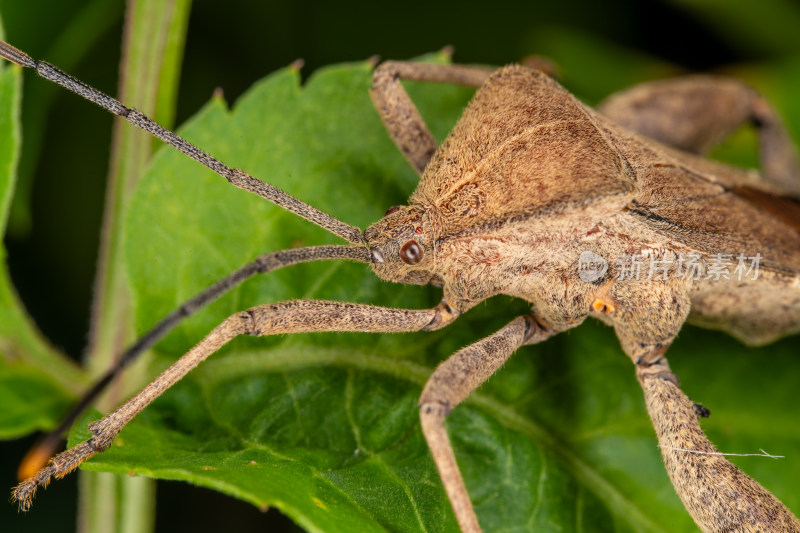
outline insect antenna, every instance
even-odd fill
[[[366,247],[347,245],[325,245],[283,250],[265,254],[221,279],[181,305],[163,318],[122,353],[113,365],[92,386],[64,417],[58,426],[46,435],[31,448],[20,464],[17,475],[20,481],[30,478],[38,472],[54,454],[61,444],[62,436],[85,410],[122,370],[176,327],[180,322],[255,274],[262,274],[291,265],[312,261],[341,259],[367,263],[372,262],[371,252]]]
[[[0,56],[15,64],[35,70],[39,76],[51,81],[88,100],[116,115],[124,117],[128,122],[158,138],[223,177],[234,186],[257,195],[319,226],[351,243],[364,244],[365,240],[360,229],[345,223],[254,177],[239,169],[231,168],[135,109],[127,107],[117,100],[72,77],[47,62],[34,60],[29,55],[0,40]]]
[[[358,246],[321,246],[284,250],[263,255],[209,287],[170,313],[123,352],[112,367],[108,369],[65,416],[59,425],[32,448],[23,460],[18,471],[18,478],[26,479],[39,470],[49,459],[60,445],[63,434],[107,386],[123,369],[177,326],[182,320],[253,275],[304,262],[329,259],[345,259],[368,263],[372,261],[369,250],[363,246],[365,240],[360,229],[340,221],[269,184],[265,183],[241,170],[230,167],[138,111],[80,81],[47,62],[34,60],[28,54],[0,40],[0,56],[13,63],[36,71],[39,76],[51,81],[113,113],[124,118],[133,125],[149,133],[228,180],[232,185],[262,197],[287,210]]]

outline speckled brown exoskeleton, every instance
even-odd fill
[[[160,394],[235,336],[328,331],[402,332],[444,328],[476,304],[499,293],[530,301],[532,310],[486,338],[456,352],[434,371],[419,401],[422,429],[462,531],[481,530],[444,427],[444,418],[522,345],[538,343],[593,316],[611,325],[635,368],[671,480],[689,512],[704,531],[800,531],[800,523],[780,501],[716,452],[697,422],[707,411],[684,396],[664,354],[685,321],[723,330],[748,343],[763,343],[800,330],[800,176],[794,146],[770,106],[751,89],[733,80],[701,76],[643,85],[612,97],[596,111],[584,106],[542,71],[517,65],[500,69],[387,62],[374,71],[372,97],[389,133],[422,178],[407,206],[394,207],[363,233],[245,173],[229,167],[129,107],[2,42],[0,55],[81,95],[147,131],[226,178],[231,184],[263,197],[349,241],[351,245],[298,248],[268,254],[228,276],[168,316],[126,352],[123,362],[147,349],[187,315],[251,275],[315,259],[346,259],[369,263],[380,278],[401,283],[430,284],[443,288],[442,303],[428,310],[394,309],[330,301],[298,300],[255,307],[229,317],[176,363],[116,411],[89,426],[93,438],[54,457],[44,468],[14,489],[13,498],[27,511],[37,489],[106,449],[124,426]],[[472,85],[480,88],[447,140],[438,147],[399,79]],[[712,146],[746,121],[759,127],[762,173],[730,167],[702,157]]]

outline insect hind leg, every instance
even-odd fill
[[[758,128],[761,165],[763,179],[800,199],[800,168],[795,145],[774,108],[750,86],[738,80],[719,76],[695,75],[660,81],[645,83],[612,95],[597,108],[600,112],[620,125],[670,146],[692,153],[704,155],[739,127],[749,122]]]

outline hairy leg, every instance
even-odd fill
[[[530,316],[517,318],[492,335],[460,350],[439,365],[426,384],[420,399],[420,416],[423,431],[460,527],[463,533],[475,533],[481,530],[462,477],[444,424],[445,416],[484,382],[522,345],[539,343],[557,332],[543,327]]]
[[[75,405],[63,418],[57,427],[36,443],[21,462],[17,476],[21,480],[34,476],[49,460],[62,441],[62,436],[81,414],[106,388],[121,371],[165,336],[184,320],[209,303],[256,274],[264,274],[277,269],[305,262],[334,259],[347,259],[367,263],[371,262],[370,252],[365,246],[327,245],[275,251],[261,256],[213,284],[168,314],[118,356],[114,365],[92,385]]]
[[[777,113],[765,99],[749,86],[737,80],[718,76],[697,75],[642,84],[612,95],[598,107],[599,111],[621,125],[673,147],[696,154],[705,154],[736,129],[749,122],[758,127],[762,175],[765,180],[800,196],[800,170],[796,148]]]
[[[637,377],[642,387],[648,412],[655,428],[664,463],[673,485],[687,510],[701,529],[708,532],[730,531],[763,532],[800,532],[800,521],[771,493],[727,460],[710,442],[697,421],[699,416],[707,416],[707,411],[692,402],[679,387],[678,380],[670,370],[666,358],[661,355],[653,358],[651,363],[642,362],[636,366]]]
[[[458,314],[444,301],[435,308],[423,310],[396,309],[331,301],[295,300],[255,307],[227,318],[193,348],[127,402],[105,417],[89,425],[92,438],[56,456],[39,473],[17,485],[11,497],[19,503],[20,509],[27,511],[38,487],[47,485],[51,477],[62,478],[92,456],[107,449],[118,434],[137,414],[204,360],[238,335],[260,336],[291,333],[335,331],[382,332],[403,332],[439,329],[453,321]]]
[[[493,69],[458,65],[443,65],[406,62],[386,61],[374,70],[371,94],[374,104],[394,142],[420,175],[437,148],[437,144],[420,114],[400,82],[403,79],[408,80],[457,84],[476,87],[480,86],[491,73]]]

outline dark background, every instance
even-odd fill
[[[304,74],[329,63],[360,60],[376,54],[384,58],[406,59],[450,45],[456,46],[455,61],[501,65],[538,53],[574,58],[568,65],[557,56],[565,85],[591,102],[606,93],[604,80],[626,70],[625,59],[651,56],[662,60],[663,71],[709,71],[737,64],[768,64],[800,52],[800,45],[785,38],[797,28],[791,17],[764,18],[754,11],[752,27],[771,23],[777,27],[760,31],[771,38],[749,39],[748,32],[729,24],[723,12],[716,12],[712,2],[697,2],[709,8],[688,10],[689,2],[628,0],[536,2],[310,2],[277,2],[196,0],[193,5],[180,85],[177,123],[181,123],[206,102],[216,88],[221,88],[230,103],[260,77],[301,57],[305,60]],[[23,300],[47,338],[72,356],[80,357],[85,344],[100,225],[111,122],[111,118],[29,75],[25,80],[24,135],[40,130],[46,134],[38,151],[26,145],[20,173],[22,180],[33,180],[29,205],[17,204],[6,241],[11,272]],[[121,1],[89,2],[85,0],[3,0],[0,9],[9,42],[34,56],[54,62],[63,55],[75,63],[66,70],[102,90],[115,94],[124,5]],[[268,521],[276,531],[295,527],[275,512],[264,514],[247,504],[181,483],[159,484],[158,530],[217,530],[234,526],[239,531],[262,529]],[[26,521],[31,530],[66,531],[73,530],[75,500],[64,496],[69,487],[75,488],[75,476],[59,483],[60,498],[44,498],[37,506],[50,502],[50,509]],[[99,15],[91,30],[69,44],[76,50],[53,50],[54,41],[71,20],[91,4]],[[580,84],[576,70],[604,68],[592,61],[595,45],[620,49],[622,60],[606,75],[597,71],[598,84]],[[21,457],[30,440],[2,444],[4,481],[14,457]],[[765,2],[768,13],[797,13],[787,1]],[[576,43],[567,54],[561,39],[547,40],[547,35],[567,35]]]

